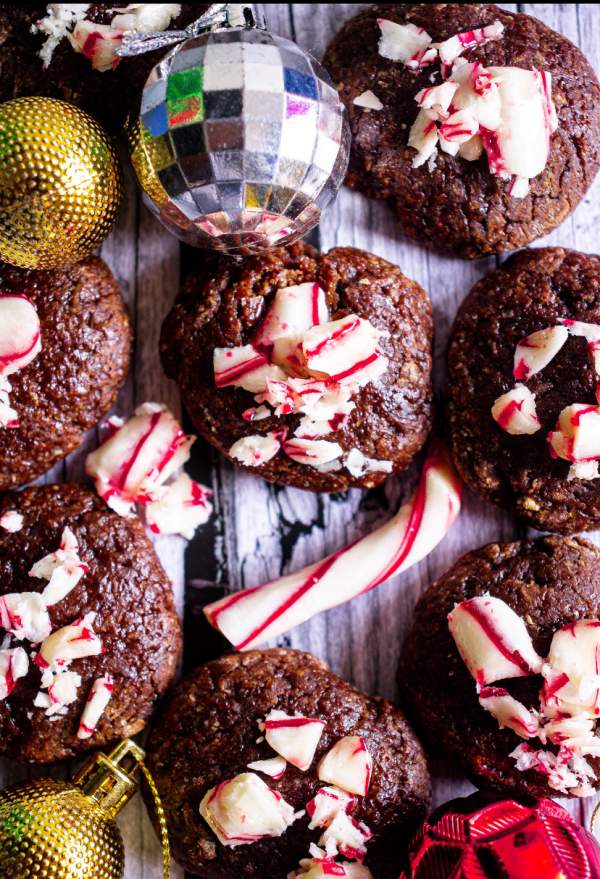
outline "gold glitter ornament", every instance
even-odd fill
[[[25,268],[49,269],[75,262],[89,255],[107,235],[115,219],[122,195],[122,179],[119,161],[109,137],[89,115],[68,103],[45,97],[25,97],[0,104],[0,260]]]
[[[41,779],[0,791],[0,879],[118,879],[122,879],[124,872],[124,852],[122,838],[114,818],[138,789],[134,776],[137,768],[142,770],[154,798],[163,843],[163,869],[165,879],[169,877],[169,846],[164,814],[157,791],[144,763],[144,753],[132,740],[124,740],[108,756],[102,753],[95,754],[75,776],[72,782],[53,779]]]

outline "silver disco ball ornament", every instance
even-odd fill
[[[135,54],[183,38],[152,70],[143,91],[139,116],[129,123],[129,137],[132,161],[150,209],[175,236],[192,245],[219,249],[231,253],[253,253],[295,241],[318,223],[323,210],[333,200],[345,176],[349,154],[350,135],[344,108],[326,72],[311,56],[292,42],[265,31],[254,7],[219,4],[180,35],[149,35],[124,47],[123,54]]]

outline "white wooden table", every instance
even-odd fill
[[[367,531],[391,514],[414,484],[416,471],[367,494],[356,491],[332,497],[273,487],[253,476],[234,469],[201,441],[194,447],[192,474],[213,486],[216,515],[188,547],[180,538],[158,538],[155,544],[173,583],[182,614],[187,582],[186,666],[211,656],[217,644],[202,625],[199,605],[215,594],[215,588],[236,589],[258,583],[314,561]],[[394,699],[397,660],[417,596],[463,553],[488,542],[525,536],[511,516],[466,493],[461,517],[444,542],[423,562],[366,596],[311,620],[278,640],[278,644],[307,650],[325,659],[334,670],[367,692]],[[178,242],[167,234],[140,204],[136,186],[129,175],[125,203],[116,229],[102,247],[102,255],[119,279],[138,330],[133,369],[115,411],[125,415],[144,400],[161,401],[180,411],[177,389],[164,377],[158,357],[159,327],[177,292],[182,266],[195,260],[195,252],[181,252]],[[360,246],[395,263],[427,290],[433,302],[436,328],[435,381],[437,394],[443,392],[447,338],[457,307],[474,282],[501,261],[493,258],[470,262],[432,253],[401,237],[387,207],[344,189],[333,208],[326,214],[314,241],[324,250],[340,245]],[[266,4],[269,29],[298,42],[318,58],[340,25],[364,6],[344,4]],[[600,6],[593,4],[499,4],[508,10],[532,13],[573,41],[600,71]],[[162,875],[159,847],[138,797],[128,805],[120,820],[127,849],[126,879],[160,879]],[[600,251],[600,178],[576,211],[556,232],[535,244],[559,244],[590,252]],[[42,481],[83,480],[85,454],[96,445],[97,431],[91,431],[84,445]],[[472,789],[464,779],[449,775],[447,766],[433,765],[435,804]],[[4,784],[43,774],[38,770],[0,760],[0,783]],[[593,801],[564,802],[581,821],[589,821]],[[173,864],[172,877],[182,879],[183,873]],[[64,767],[53,771],[55,775],[65,774]]]

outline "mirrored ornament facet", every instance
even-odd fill
[[[174,48],[152,71],[143,92],[139,117],[129,123],[129,135],[132,161],[149,206],[170,231],[189,244],[248,254],[296,240],[317,224],[322,211],[333,200],[343,180],[349,158],[349,133],[344,108],[327,74],[313,58],[290,41],[259,29],[220,29],[189,39]]]

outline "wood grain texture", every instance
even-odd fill
[[[174,585],[180,610],[186,598],[186,662],[189,666],[219,652],[222,643],[204,627],[198,607],[221,590],[236,590],[302,567],[367,531],[390,515],[415,484],[416,467],[404,478],[390,480],[385,487],[365,494],[355,491],[329,498],[269,485],[228,465],[203,443],[195,445],[190,471],[215,490],[215,516],[187,548],[181,539],[159,539],[157,549]],[[417,596],[461,554],[491,540],[507,540],[524,534],[510,516],[467,493],[460,519],[444,542],[423,562],[368,595],[313,619],[277,640],[278,644],[309,650],[325,659],[335,671],[365,690],[392,698],[396,695],[395,671],[400,650]],[[196,252],[184,251],[141,206],[133,180],[128,177],[126,198],[117,226],[101,251],[121,283],[138,331],[134,367],[115,410],[124,415],[146,399],[164,401],[179,411],[176,389],[165,379],[156,353],[161,322],[177,292],[181,272],[202,257]],[[388,207],[343,189],[334,207],[327,213],[314,240],[323,250],[339,245],[352,245],[369,250],[399,265],[406,274],[424,286],[433,301],[436,327],[435,393],[442,394],[445,377],[445,349],[456,308],[475,281],[502,260],[490,259],[468,262],[435,253],[401,237]],[[356,4],[268,4],[265,9],[271,31],[295,40],[318,57],[344,21],[364,7]],[[598,13],[594,4],[525,4],[517,8],[538,17],[576,43],[599,71]],[[158,879],[162,875],[158,846],[140,801],[134,800],[119,819],[128,850],[126,879]],[[557,231],[534,245],[557,244],[597,252],[600,223],[600,184],[598,180],[576,212]],[[96,430],[89,433],[84,446],[52,471],[43,480],[82,479],[85,455],[97,442]],[[436,804],[467,790],[471,786],[436,763],[434,792]],[[0,761],[0,782],[5,783],[40,774],[37,770]],[[582,820],[588,821],[593,802],[570,804],[569,809]],[[174,866],[172,876],[181,879],[183,873]],[[517,5],[499,4],[515,12]],[[600,535],[590,536],[600,544]]]

